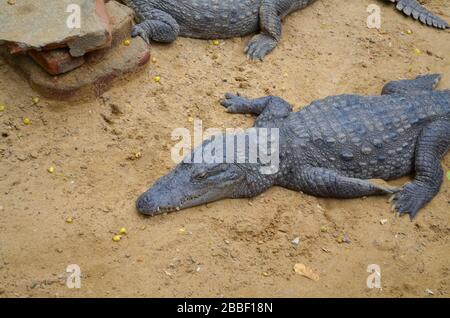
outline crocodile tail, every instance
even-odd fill
[[[390,0],[391,2],[396,3],[396,8],[401,11],[408,16],[410,16],[426,25],[442,29],[446,29],[450,27],[446,21],[429,11],[421,5],[415,0]]]

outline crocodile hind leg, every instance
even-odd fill
[[[250,59],[262,59],[276,47],[281,38],[282,28],[281,19],[278,13],[276,1],[263,0],[259,11],[261,33],[254,36],[245,48],[245,52]]]
[[[434,90],[441,78],[441,74],[431,74],[427,75],[423,75],[419,76],[412,80],[405,80],[391,81],[385,84],[382,90],[382,95],[395,94],[409,95],[414,94],[420,94]]]
[[[233,113],[249,114],[258,115],[255,125],[257,127],[267,126],[267,122],[275,122],[288,116],[292,111],[292,106],[284,100],[275,96],[270,96],[254,99],[248,99],[240,96],[227,93],[224,100],[220,104],[227,109],[228,112]]]
[[[445,29],[449,28],[449,24],[446,21],[432,13],[419,4],[416,0],[390,0],[391,2],[396,3],[396,8],[401,11],[408,16],[410,16],[426,25],[435,27],[436,28]]]
[[[140,22],[133,27],[132,32],[132,37],[141,36],[147,43],[153,40],[158,42],[169,43],[175,41],[179,33],[180,28],[177,22],[170,14],[152,7],[147,0],[125,0],[125,3],[131,7],[135,12]]]
[[[435,197],[438,192],[443,181],[443,171],[440,162],[450,147],[450,121],[442,119],[429,124],[424,128],[419,137],[415,153],[415,178],[412,182],[405,185],[393,198],[394,202],[393,205],[399,214],[405,214],[409,213],[412,220],[416,216],[419,210]]]

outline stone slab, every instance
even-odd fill
[[[111,31],[109,23],[109,18],[106,12],[104,0],[20,0],[11,5],[6,1],[0,1],[0,41],[9,43],[8,47],[12,53],[16,53],[34,49],[38,50],[65,47],[69,47],[71,55],[75,57],[82,56],[87,52],[110,46],[111,42]],[[80,28],[73,28],[68,21],[73,21],[70,16],[78,10],[72,11],[69,9],[79,7],[80,17]]]
[[[72,57],[68,49],[66,48],[39,51],[31,50],[28,53],[33,59],[51,75],[56,75],[65,73],[74,69],[82,65],[86,61],[90,63],[94,63],[100,61],[107,53],[110,47],[90,52],[82,57]],[[129,8],[115,1],[112,1],[106,4],[106,11],[109,18],[112,31],[112,40],[111,45],[114,47],[122,43],[129,35],[133,22],[133,11]]]
[[[143,67],[150,60],[150,50],[148,44],[139,37],[132,39],[129,46],[119,45],[108,51],[104,57],[95,63],[86,63],[80,67],[70,72],[56,76],[51,75],[38,65],[28,55],[12,55],[5,46],[0,46],[0,55],[5,61],[23,74],[28,80],[33,89],[47,98],[61,100],[75,100],[98,97],[110,88],[115,81],[129,74],[134,73],[144,68]]]

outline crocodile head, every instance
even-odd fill
[[[172,171],[155,182],[152,187],[142,194],[138,199],[136,203],[137,210],[143,214],[148,215],[154,215],[162,213],[175,211],[227,198],[237,198],[252,197],[264,191],[272,185],[275,177],[275,175],[261,173],[261,163],[231,163],[225,158],[218,163],[208,163],[202,162],[198,163],[194,160],[195,154],[198,150],[197,149],[187,157],[191,158],[188,162],[184,161],[176,166]],[[201,146],[205,148],[209,141],[208,141]]]
[[[239,197],[239,189],[246,186],[246,172],[236,164],[229,164],[225,163],[217,164],[210,164],[180,163],[168,174],[157,180],[153,186],[139,197],[136,204],[138,211],[147,215],[153,215],[161,213],[175,211],[227,198]]]

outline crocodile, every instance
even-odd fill
[[[121,0],[135,11],[138,23],[133,27],[132,36],[140,36],[148,42],[152,40],[159,42],[168,43],[175,41],[178,35],[186,37],[204,39],[221,39],[244,36],[261,31],[251,39],[245,49],[247,56],[252,59],[262,59],[275,48],[281,38],[282,30],[281,20],[291,13],[306,7],[316,0]],[[395,3],[397,9],[427,25],[438,28],[445,29],[449,27],[448,23],[441,18],[428,11],[415,0],[385,0]]]
[[[278,170],[269,173],[260,169],[268,162],[262,160],[260,151],[257,160],[239,161],[218,160],[194,163],[184,159],[170,172],[155,182],[147,191],[140,195],[136,202],[137,210],[146,215],[175,211],[227,198],[251,198],[274,186],[279,186],[319,197],[352,198],[374,195],[391,195],[393,207],[399,215],[409,214],[412,219],[439,192],[443,179],[443,170],[440,163],[450,146],[450,90],[434,90],[441,76],[437,74],[421,75],[412,80],[391,81],[384,86],[381,95],[371,96],[344,94],[314,101],[297,112],[293,112],[290,104],[281,98],[274,96],[250,99],[228,93],[221,103],[230,113],[252,114],[257,116],[254,129],[277,129],[279,137],[278,146],[279,161]],[[381,180],[387,181],[415,173],[414,179],[400,187],[391,187]],[[203,148],[211,143],[211,138],[202,143]],[[192,157],[198,147],[185,158]]]

